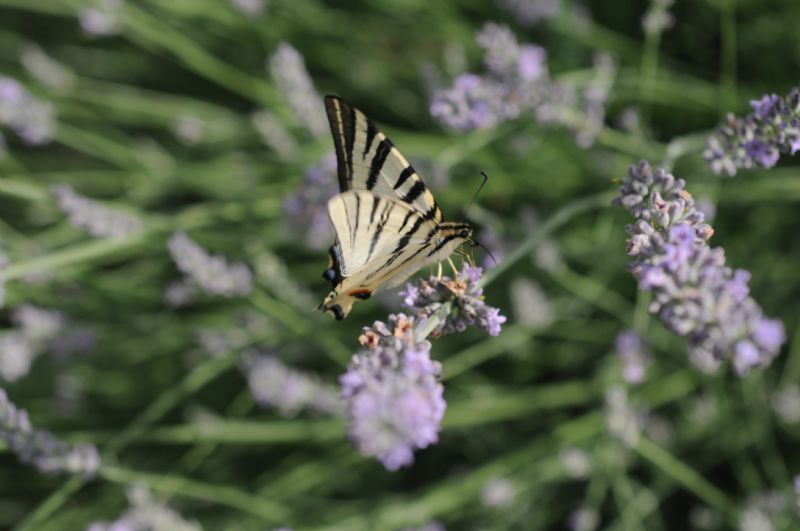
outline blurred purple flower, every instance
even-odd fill
[[[723,172],[730,176],[735,175],[738,169],[748,169],[758,166],[768,168],[774,166],[778,161],[781,153],[793,155],[800,149],[800,87],[794,87],[785,98],[772,94],[750,102],[754,112],[742,118],[728,114],[725,121],[708,140],[708,146],[704,153],[704,157],[715,173]]]
[[[644,379],[649,356],[641,336],[632,330],[625,330],[618,335],[616,339],[615,346],[616,351],[622,363],[623,379],[627,382],[633,384],[641,383]]]
[[[286,42],[281,42],[275,52],[268,61],[268,66],[273,79],[288,102],[297,123],[307,129],[313,136],[320,137],[328,134],[328,126],[322,101],[314,87],[313,82],[306,68],[303,57],[296,49]]]
[[[123,0],[95,0],[93,5],[82,8],[79,14],[79,21],[82,28],[86,34],[92,37],[99,37],[115,35],[121,32],[122,24],[122,10],[124,5]]]
[[[51,186],[51,192],[61,210],[68,216],[70,223],[74,226],[85,230],[93,236],[98,237],[120,238],[135,233],[142,229],[143,225],[140,219],[123,211],[107,207],[75,192],[71,186],[64,184]]]
[[[416,284],[407,283],[405,290],[399,293],[404,299],[404,306],[414,311],[417,317],[430,317],[440,309],[444,303],[450,302],[452,306],[448,315],[436,326],[431,334],[436,336],[460,332],[471,326],[476,326],[488,332],[493,336],[499,335],[502,324],[506,322],[506,317],[499,314],[499,309],[486,305],[483,299],[483,290],[478,284],[482,274],[482,269],[465,263],[456,278],[431,276],[428,280],[419,279]]]
[[[581,148],[591,146],[597,133],[604,127],[606,101],[617,72],[617,65],[608,54],[597,54],[595,58],[595,76],[580,96],[573,86],[555,82],[550,78],[546,49],[530,44],[519,44],[509,27],[488,22],[476,36],[477,43],[484,49],[484,62],[486,69],[485,74],[463,73],[456,77],[452,87],[436,91],[431,99],[430,110],[432,116],[443,125],[464,132],[476,129],[491,128],[530,111],[541,124],[560,124],[576,132],[576,141]]]
[[[466,73],[457,77],[452,88],[437,91],[433,96],[430,108],[431,115],[444,125],[462,131],[480,128],[491,128],[507,120],[515,118],[525,110],[533,109],[543,102],[551,87],[547,65],[547,55],[544,49],[530,44],[519,45],[514,35],[508,27],[488,22],[477,35],[476,40],[485,51],[484,62],[488,72],[484,75]]]
[[[127,489],[127,496],[130,506],[119,518],[111,522],[93,522],[88,526],[86,531],[199,531],[203,528],[196,522],[188,521],[178,513],[156,498],[143,486],[137,485]]]
[[[558,13],[560,9],[560,0],[495,0],[496,5],[512,14],[517,22],[525,26],[531,26],[541,21],[554,18]]]
[[[225,297],[244,296],[249,294],[252,290],[253,277],[251,271],[244,263],[229,263],[223,256],[210,254],[181,231],[176,231],[168,241],[168,249],[179,270],[190,280],[206,293]]]
[[[263,14],[266,8],[266,0],[230,0],[232,5],[243,14],[251,16],[257,16]]]
[[[307,244],[313,249],[327,249],[330,245],[333,238],[327,213],[327,200],[338,192],[338,181],[336,175],[336,160],[333,153],[327,153],[317,165],[306,168],[303,180],[294,193],[285,200],[284,207],[290,229],[296,232],[301,231]]]
[[[297,143],[278,118],[272,113],[266,110],[262,110],[254,113],[250,116],[251,122],[265,145],[269,147],[280,157],[286,159],[291,159],[297,151],[298,147]]]
[[[100,458],[95,446],[88,444],[72,445],[56,439],[51,433],[33,428],[26,411],[17,408],[8,398],[4,390],[0,388],[0,437],[23,463],[31,464],[44,473],[54,473],[63,472],[93,476],[100,467]]]
[[[274,408],[286,416],[294,416],[302,410],[307,409],[323,414],[340,415],[344,414],[343,405],[334,388],[324,385],[316,376],[293,369],[274,356],[263,353],[252,352],[244,358],[242,369],[247,378],[251,392],[256,403],[263,408]]]
[[[517,489],[512,481],[506,478],[500,477],[493,477],[486,482],[481,490],[481,501],[486,507],[500,509],[508,508],[513,504],[517,495]]]
[[[760,307],[748,294],[749,272],[727,268],[723,249],[710,247],[707,242],[714,230],[705,222],[703,214],[696,209],[691,195],[684,188],[686,183],[658,167],[654,172],[644,160],[639,166],[632,166],[614,203],[629,210],[638,221],[626,228],[631,236],[627,243],[628,253],[636,258],[631,267],[642,288],[653,293],[649,311],[658,315],[667,327],[675,333],[686,338],[691,361],[704,371],[714,372],[723,361],[731,361],[740,376],[753,367],[769,365],[786,339],[782,323],[765,317]]]
[[[56,117],[52,105],[35,98],[15,79],[0,75],[0,126],[5,126],[12,130],[24,143],[31,145],[40,145],[48,143],[54,138],[56,127]]]
[[[672,28],[674,24],[674,16],[668,9],[673,6],[674,0],[650,0],[650,5],[646,13],[642,18],[642,26],[646,34],[661,34],[666,30]]]
[[[57,311],[44,309],[27,304],[13,310],[12,319],[16,328],[0,334],[0,378],[9,382],[15,381],[25,376],[29,373],[33,362],[45,349],[49,344],[63,330],[65,320],[63,315]]]
[[[413,451],[437,442],[440,425],[446,406],[443,396],[443,388],[439,381],[441,365],[430,359],[430,342],[415,340],[415,333],[424,322],[401,314],[389,315],[388,324],[377,321],[370,327],[365,327],[359,340],[364,348],[353,356],[345,374],[341,376],[342,398],[346,401],[350,437],[361,453],[379,459],[388,470],[396,470],[413,462]]]

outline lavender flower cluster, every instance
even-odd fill
[[[630,266],[642,289],[653,293],[649,311],[658,315],[670,330],[687,339],[690,358],[695,365],[708,372],[713,372],[725,361],[731,361],[738,374],[745,374],[750,368],[769,365],[786,339],[782,322],[765,317],[760,307],[749,295],[749,272],[726,267],[724,249],[710,247],[706,242],[714,232],[696,208],[692,197],[684,188],[686,183],[660,168],[653,171],[647,162],[643,161],[637,166],[631,166],[614,203],[627,209],[638,220],[626,228],[631,237],[627,241],[628,254],[637,258]]]
[[[64,184],[52,186],[51,192],[61,210],[68,216],[70,223],[74,226],[85,230],[95,237],[119,238],[136,232],[142,229],[143,224],[139,218],[124,212],[107,207],[75,192],[71,186]]]
[[[641,336],[632,330],[626,330],[618,334],[615,343],[615,348],[621,362],[623,378],[626,382],[633,384],[641,383],[645,379],[646,373],[646,367],[648,360],[648,354],[647,349]]]
[[[774,94],[765,95],[759,100],[751,100],[753,112],[742,118],[728,114],[725,121],[708,141],[708,146],[704,153],[705,160],[709,163],[713,171],[718,174],[723,172],[730,176],[736,175],[737,169],[749,169],[757,166],[767,168],[774,166],[778,162],[781,153],[793,155],[800,149],[800,87],[794,87],[785,98]]]
[[[452,87],[435,92],[430,107],[431,115],[442,124],[460,131],[495,127],[501,123],[518,117],[524,112],[532,112],[538,122],[544,125],[559,124],[576,133],[576,143],[583,148],[590,148],[598,131],[603,128],[605,120],[605,104],[616,76],[617,64],[609,54],[597,53],[594,59],[594,76],[580,94],[573,86],[552,80],[548,70],[546,49],[530,44],[519,44],[509,27],[488,22],[476,37],[477,42],[484,50],[485,75],[466,73],[456,78]]]
[[[182,516],[161,501],[155,498],[149,490],[141,486],[135,486],[128,489],[127,496],[131,507],[124,512],[119,518],[112,522],[95,522],[89,525],[86,531],[199,531],[203,528],[195,522],[188,521]]]
[[[309,247],[320,250],[327,248],[332,240],[332,234],[328,218],[326,205],[329,198],[338,193],[336,173],[336,159],[333,153],[328,153],[315,165],[308,167],[304,174],[303,182],[297,189],[295,193],[287,198],[284,203],[284,208],[290,228],[295,232],[300,231]]]
[[[19,458],[24,463],[33,465],[42,472],[49,473],[65,472],[83,474],[91,477],[99,468],[101,462],[95,445],[85,444],[72,445],[57,439],[47,431],[34,429],[30,422],[27,412],[16,407],[8,398],[4,390],[0,388],[0,437]]]
[[[18,81],[12,78],[0,75],[0,126],[8,127],[25,143],[31,145],[42,145],[48,143],[54,138],[56,129],[56,119],[54,110],[51,104],[40,100],[31,95]]]
[[[269,70],[276,84],[287,100],[297,123],[306,128],[313,136],[320,137],[326,135],[328,131],[328,127],[322,102],[307,71],[303,57],[296,48],[283,41],[268,61]]]
[[[250,270],[244,263],[229,263],[224,257],[217,255],[212,255],[191,239],[183,231],[176,231],[168,241],[168,249],[179,270],[194,284],[207,293],[226,297],[245,296],[252,291],[253,276]]]
[[[488,72],[484,75],[466,73],[457,77],[452,88],[439,91],[433,97],[430,108],[432,116],[446,126],[462,131],[493,127],[507,120],[515,118],[525,110],[535,108],[545,100],[552,90],[546,59],[547,55],[543,48],[530,44],[520,45],[508,27],[488,22],[476,37],[477,42],[485,51],[485,65]]]
[[[430,359],[431,344],[426,340],[418,341],[415,335],[424,325],[424,319],[420,320],[401,314],[389,315],[388,323],[377,321],[370,327],[365,327],[359,341],[364,348],[353,356],[346,373],[341,376],[342,397],[346,402],[350,438],[362,454],[378,458],[388,470],[396,470],[413,462],[413,451],[437,442],[439,429],[446,407],[443,395],[443,387],[439,381],[441,365]]]
[[[103,37],[115,35],[121,32],[122,26],[122,17],[124,4],[124,0],[95,0],[92,4],[82,8],[79,14],[79,22],[84,32],[91,37]]]
[[[10,382],[16,381],[28,374],[35,358],[41,354],[52,340],[63,330],[65,320],[63,315],[58,311],[48,310],[27,304],[15,309],[12,314],[12,320],[16,327],[0,334],[0,379]]]
[[[282,415],[293,416],[305,409],[328,415],[343,415],[342,404],[334,388],[324,385],[313,375],[293,369],[274,356],[263,353],[251,353],[245,359],[242,368],[247,378],[251,393],[258,406],[276,408]]]
[[[486,331],[493,336],[499,335],[503,323],[508,319],[501,315],[499,309],[486,305],[483,299],[483,290],[479,285],[482,269],[465,263],[456,278],[431,276],[428,280],[419,279],[416,284],[407,283],[405,289],[399,293],[403,298],[403,305],[409,309],[414,311],[417,317],[430,317],[448,301],[452,306],[446,318],[441,321],[431,333],[433,337],[463,331],[470,326],[476,326]]]

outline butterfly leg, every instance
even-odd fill
[[[442,276],[442,263],[440,262],[438,262],[437,276],[437,280],[441,280]]]
[[[450,266],[453,271],[454,277],[457,277],[458,275],[458,271],[455,265],[449,255],[447,259]]]

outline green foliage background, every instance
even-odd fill
[[[683,529],[694,507],[712,507],[723,529],[734,527],[750,496],[780,489],[793,506],[792,477],[800,471],[800,426],[779,423],[769,405],[771,392],[800,378],[800,345],[797,341],[800,173],[790,160],[769,171],[745,171],[730,179],[713,176],[701,157],[704,141],[726,112],[748,113],[748,101],[766,92],[784,94],[798,82],[800,4],[786,0],[708,0],[677,3],[674,26],[657,42],[643,37],[640,20],[647,2],[594,1],[583,4],[592,17],[577,25],[566,2],[561,16],[527,30],[490,2],[272,0],[263,16],[246,18],[222,0],[127,1],[120,37],[88,39],[77,24],[78,0],[0,0],[0,73],[20,79],[38,97],[53,102],[59,117],[57,139],[44,149],[13,144],[0,165],[0,241],[8,257],[6,310],[27,302],[63,311],[77,325],[93,328],[99,340],[91,350],[62,360],[44,354],[26,378],[4,387],[35,423],[67,440],[97,442],[105,461],[97,479],[40,475],[6,450],[0,451],[0,529],[83,529],[93,520],[112,520],[126,509],[125,488],[140,482],[169,500],[169,504],[208,529],[395,529],[436,519],[451,529],[560,529],[579,504],[599,509],[602,529]],[[327,256],[300,246],[284,220],[282,202],[300,183],[303,170],[332,148],[330,139],[313,140],[292,123],[288,106],[265,71],[264,62],[282,40],[301,50],[319,92],[342,95],[380,123],[405,154],[449,170],[450,184],[435,190],[447,217],[454,220],[474,192],[480,169],[492,176],[473,210],[474,221],[498,229],[521,260],[510,262],[486,289],[487,300],[512,318],[497,339],[472,331],[435,341],[432,355],[443,363],[448,408],[439,445],[418,453],[414,466],[393,474],[355,452],[347,440],[343,422],[306,414],[290,419],[255,407],[237,366],[239,351],[215,359],[201,352],[192,334],[200,327],[236,327],[242,311],[253,310],[266,319],[247,339],[334,385],[353,351],[361,327],[399,308],[399,301],[359,303],[346,322],[336,323],[312,309],[328,290],[319,275]],[[647,301],[626,269],[624,212],[607,206],[627,166],[643,158],[672,168],[694,195],[717,203],[713,244],[725,247],[729,264],[752,271],[751,291],[768,314],[784,320],[790,341],[771,368],[740,379],[726,371],[706,377],[689,366],[683,344],[646,315]],[[605,50],[621,62],[608,105],[609,123],[588,151],[576,147],[571,132],[541,128],[527,117],[488,131],[459,135],[441,130],[430,118],[420,67],[426,63],[442,66],[447,49],[463,45],[472,70],[481,68],[474,34],[487,20],[511,24],[520,40],[547,47],[552,75],[581,85],[589,81],[592,51]],[[665,445],[647,438],[629,450],[609,436],[603,424],[603,391],[622,378],[612,344],[618,331],[632,327],[646,335],[656,355],[645,384],[630,391],[635,401],[671,423],[675,436]],[[174,311],[163,304],[163,287],[178,276],[164,242],[179,227],[212,251],[256,266],[257,288],[247,299],[206,298]],[[119,240],[94,239],[69,224],[47,192],[53,183],[70,183],[79,192],[141,216],[146,230]],[[550,298],[555,318],[546,328],[515,323],[509,303],[508,283],[519,277],[535,278]],[[56,92],[32,80],[18,61],[23,45],[33,40],[76,74],[74,89]],[[291,128],[302,149],[289,160],[263,146],[248,117],[257,108],[269,108]],[[519,491],[512,507],[495,511],[479,504],[480,491],[490,477],[510,478]],[[55,380],[64,373],[81,380],[84,390],[73,415],[58,415]],[[590,452],[593,468],[588,479],[571,479],[557,455],[573,445]],[[175,121],[188,114],[206,123],[206,138],[189,148],[173,137]],[[527,257],[547,237],[557,241],[564,265],[545,271]],[[634,135],[612,126],[628,105],[641,109],[644,132]],[[701,398],[716,401],[713,420],[698,424],[689,413]],[[541,223],[520,224],[520,211],[533,206]],[[45,284],[22,281],[38,271],[53,275]],[[207,422],[195,421],[197,410],[213,415]],[[792,521],[783,517],[774,526],[789,529]]]

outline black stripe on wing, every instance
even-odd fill
[[[332,96],[325,96],[325,106],[334,143],[337,160],[337,172],[340,189],[343,192],[350,189],[350,184],[352,173],[352,162],[351,157],[353,139],[350,140],[350,150],[347,149],[347,145],[345,127],[345,123],[351,124],[354,120],[354,115],[352,109],[347,104],[343,105],[341,100]],[[355,129],[353,125],[348,133],[351,131],[354,139]],[[343,115],[347,113],[347,118]]]
[[[388,138],[384,138],[379,144],[371,163],[366,187],[369,191],[374,188],[378,178],[388,156],[391,151],[393,145]]]

